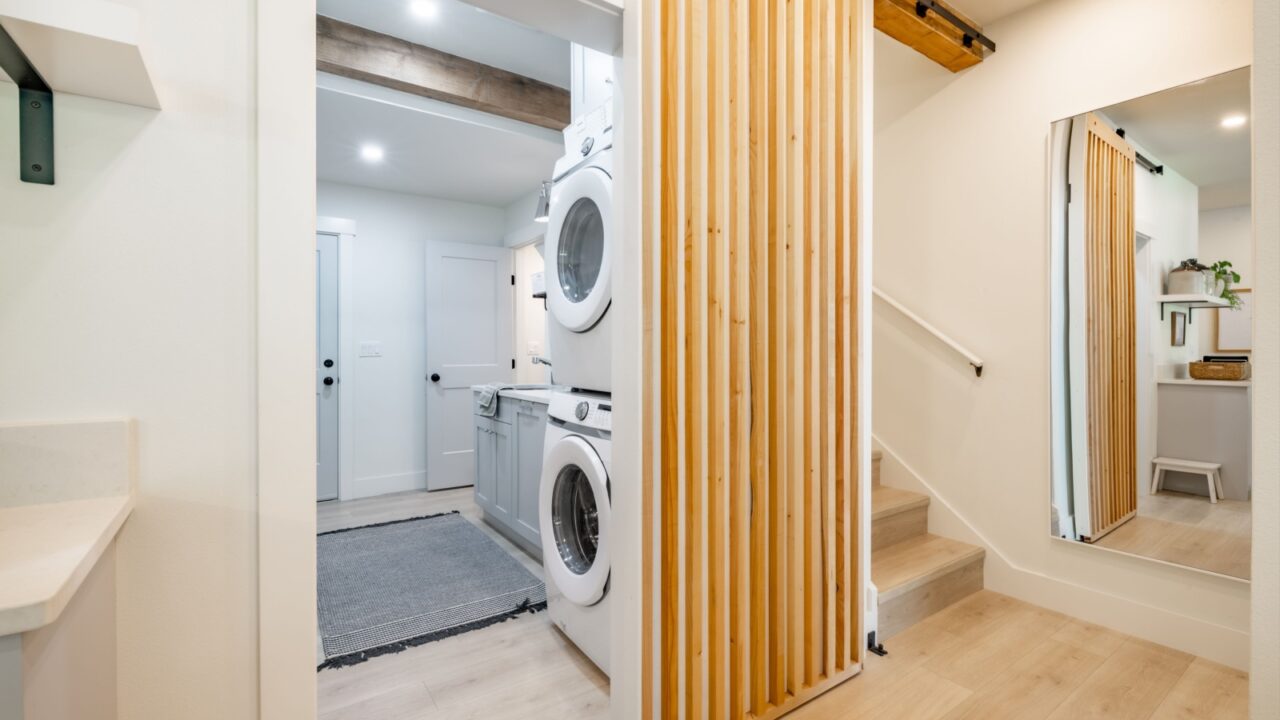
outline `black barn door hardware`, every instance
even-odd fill
[[[0,26],[0,66],[19,88],[19,106],[20,177],[23,182],[54,185],[54,141],[53,94],[51,89],[5,29]]]
[[[1145,170],[1153,174],[1164,175],[1164,166],[1156,164],[1148,158],[1135,150],[1135,155],[1136,163]],[[1121,138],[1125,138],[1126,134],[1124,128],[1116,128],[1116,132]]]
[[[963,35],[962,39],[963,45],[970,49],[975,41],[987,48],[992,52],[996,52],[996,44],[979,30],[973,27],[967,22],[956,15],[948,8],[932,0],[917,0],[915,7],[917,16],[924,19],[931,11],[960,31]]]

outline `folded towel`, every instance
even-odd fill
[[[496,384],[486,384],[481,387],[478,398],[478,414],[487,417],[492,417],[497,414],[498,406],[498,399],[499,393],[504,386]]]

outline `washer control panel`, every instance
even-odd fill
[[[574,391],[552,393],[550,405],[548,411],[550,417],[571,424],[611,433],[612,405],[610,396],[604,394]]]

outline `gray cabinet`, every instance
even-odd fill
[[[536,556],[540,556],[539,512],[538,501],[547,414],[547,405],[522,399],[499,397],[499,411],[492,417],[474,415],[474,429],[476,456],[475,500],[484,512],[487,521],[515,543]]]

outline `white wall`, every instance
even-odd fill
[[[1198,187],[1167,165],[1163,174],[1152,174],[1137,167],[1135,178],[1135,231],[1151,238],[1148,272],[1148,287],[1153,295],[1165,293],[1168,273],[1187,258],[1202,257],[1199,242],[1198,219],[1199,192]],[[1156,375],[1186,377],[1186,363],[1198,359],[1201,354],[1196,327],[1210,316],[1199,310],[1187,329],[1185,346],[1176,347],[1171,344],[1172,312],[1165,312],[1162,320],[1159,307],[1150,304],[1147,328]],[[1141,145],[1141,138],[1131,135],[1126,138],[1142,153],[1159,164],[1161,160]]]
[[[17,106],[15,86],[0,82],[0,338],[0,422],[130,416],[138,419],[138,505],[118,539],[119,716],[133,720],[256,718],[258,714],[257,509],[255,390],[255,242],[254,4],[247,0],[207,3],[126,0],[141,12],[146,55],[164,109],[158,112],[65,95],[56,98],[57,186],[22,184],[18,179]]]
[[[988,27],[1000,50],[977,68],[952,76],[895,43],[877,42],[877,104],[893,111],[879,114],[875,148],[875,284],[984,358],[987,369],[979,380],[959,357],[879,303],[874,316],[874,431],[989,543],[988,587],[1240,667],[1248,660],[1249,588],[1243,584],[1049,538],[1048,239],[1048,143],[1050,122],[1249,64],[1251,53],[1250,2],[1239,0],[1208,4],[1194,0],[1048,0]],[[879,79],[894,73],[923,79],[891,85]],[[1159,31],[1145,32],[1153,18],[1160,18]]]
[[[1252,275],[1255,286],[1253,415],[1254,493],[1252,586],[1253,590],[1251,688],[1251,716],[1256,720],[1280,717],[1280,413],[1275,412],[1280,405],[1280,1],[1258,0],[1254,3],[1253,132],[1253,195],[1255,248]]]
[[[322,216],[355,220],[356,231],[350,271],[353,327],[343,335],[356,344],[369,341],[381,343],[381,357],[356,357],[356,368],[346,368],[343,378],[354,401],[352,477],[342,497],[356,497],[426,487],[426,421],[425,248],[428,241],[440,241],[503,245],[504,209],[326,182],[317,183],[317,213]]]
[[[539,243],[524,246],[514,251],[514,271],[516,278],[514,325],[516,334],[515,349],[517,360],[516,383],[528,384],[550,382],[550,369],[545,365],[533,365],[532,356],[548,358],[547,335],[548,312],[544,300],[532,298],[531,274],[546,271],[543,256],[543,245]]]
[[[1254,288],[1252,208],[1248,205],[1203,211],[1199,214],[1200,256],[1201,262],[1208,264],[1220,260],[1229,260],[1241,277],[1238,288]],[[1221,311],[1203,312],[1204,323],[1200,324],[1198,331],[1201,353],[1208,354],[1216,351],[1216,326],[1213,315]]]

